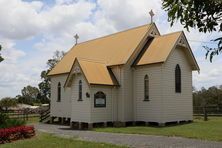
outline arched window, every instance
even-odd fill
[[[57,102],[61,102],[61,83],[59,81],[57,88]]]
[[[145,75],[144,80],[144,99],[145,101],[149,101],[149,79],[148,75]]]
[[[179,65],[177,63],[175,70],[175,92],[177,93],[181,93],[181,70]]]
[[[101,91],[97,92],[94,96],[94,107],[106,107],[106,95],[102,92]]]
[[[82,101],[82,82],[83,81],[79,80],[79,99],[77,100]]]

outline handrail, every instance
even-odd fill
[[[49,108],[45,110],[40,113],[40,122],[42,122],[46,119],[50,117],[50,108]]]

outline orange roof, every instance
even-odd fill
[[[100,38],[80,43],[73,47],[72,48],[62,59],[49,73],[48,75],[53,75],[65,73],[69,73],[73,64],[74,60],[76,57],[81,58],[92,60],[101,61],[105,61],[107,66],[112,65],[118,65],[125,64],[137,47],[147,33],[148,31],[151,27],[151,25],[144,25],[139,27],[138,27],[110,35]]]
[[[145,52],[142,56],[140,60],[138,61],[137,65],[142,65],[156,63],[164,62],[167,58],[173,48],[174,47],[182,32],[175,32],[177,33],[173,33],[161,36],[155,37],[151,43],[148,47]]]
[[[80,61],[78,58],[78,62],[89,84],[93,84],[108,85],[118,85],[118,83],[115,78],[112,72],[108,70],[108,69],[106,65],[107,64],[91,61],[81,59]]]

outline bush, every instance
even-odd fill
[[[12,119],[7,119],[6,122],[6,128],[11,127],[13,127],[25,125],[26,122],[24,120]]]
[[[6,124],[6,120],[10,119],[9,118],[8,115],[4,114],[5,113],[0,113],[0,125],[2,125]]]
[[[12,119],[9,118],[8,115],[1,113],[0,114],[0,130],[2,128],[6,128],[18,126],[25,125],[26,122],[24,120]]]
[[[19,127],[14,127],[2,129],[0,129],[0,144],[3,143],[9,142],[20,139],[25,138],[29,138],[35,135],[35,131],[33,126],[17,126]]]

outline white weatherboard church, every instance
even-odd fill
[[[124,126],[129,123],[143,122],[146,123],[156,123],[162,126],[169,122],[193,121],[192,94],[192,71],[200,70],[199,68],[184,33],[178,32],[162,35],[161,36],[155,24],[151,24],[138,27],[127,30],[85,42],[76,44],[50,72],[49,75],[51,79],[51,117],[69,121],[71,125],[78,124],[78,126],[85,124],[90,128],[96,123],[112,123]]]

